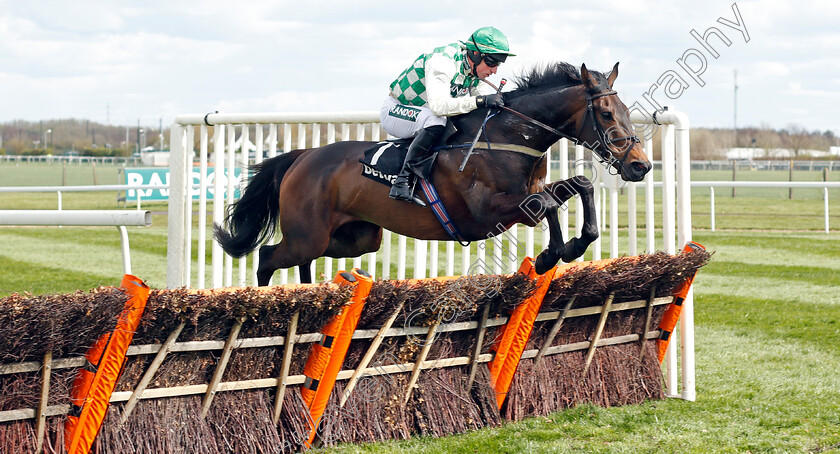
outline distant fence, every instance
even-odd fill
[[[830,233],[829,196],[829,189],[835,189],[840,188],[840,182],[800,182],[770,181],[695,181],[691,182],[691,187],[708,187],[710,190],[710,227],[711,231],[716,231],[715,218],[715,187],[730,188],[786,188],[792,191],[793,189],[798,188],[823,189],[824,211],[824,229],[825,233]]]
[[[691,170],[732,170],[733,166],[740,170],[765,170],[788,171],[792,168],[796,171],[821,171],[824,169],[831,171],[840,171],[840,160],[832,161],[772,160],[693,160],[691,162]]]
[[[142,164],[141,158],[137,157],[103,157],[81,156],[67,156],[23,155],[0,155],[0,163],[35,163],[58,164],[62,163],[79,165],[86,164],[111,165],[128,165],[137,166]]]
[[[57,210],[63,210],[63,201],[62,194],[65,192],[126,192],[133,191],[137,194],[133,200],[137,200],[137,210],[141,210],[141,200],[146,191],[152,191],[167,190],[169,185],[147,184],[142,185],[81,185],[59,186],[0,186],[0,193],[16,193],[39,192],[53,192],[57,194]]]

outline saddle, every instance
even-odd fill
[[[413,139],[398,139],[379,142],[371,148],[365,151],[363,157],[360,161],[363,167],[362,176],[390,187],[400,171],[404,161],[408,147]],[[432,165],[437,156],[437,151],[422,160],[418,166],[411,169],[418,177],[418,183],[412,188],[413,192],[422,192],[429,204],[433,213],[451,238],[463,245],[470,244],[463,237],[444,206],[430,178]]]
[[[386,185],[391,186],[395,180],[401,169],[409,146],[413,138],[387,140],[379,142],[364,152],[363,158],[359,162],[363,165],[362,175],[368,178]],[[415,166],[411,166],[411,171],[424,180],[430,180],[432,168],[439,152],[435,151]],[[457,130],[450,120],[448,122],[441,143],[445,143]]]

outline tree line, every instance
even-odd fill
[[[16,120],[0,124],[0,154],[17,155],[60,155],[73,154],[93,156],[129,156],[140,148],[152,146],[159,150],[162,145],[160,140],[161,130],[157,127],[150,128],[146,126],[122,126],[106,125],[85,119],[57,119],[53,120],[32,121]],[[168,128],[163,130],[164,138],[168,138]]]
[[[796,158],[803,157],[803,151],[810,150],[829,151],[830,147],[840,146],[840,138],[831,130],[820,131],[816,130],[810,131],[798,124],[791,124],[781,129],[774,129],[765,124],[759,127],[743,127],[736,130],[731,129],[709,128],[692,128],[690,133],[691,147],[691,154],[693,159],[725,159],[725,150],[732,148],[753,148],[767,150],[767,158],[772,158],[777,151],[784,149],[791,150]],[[806,155],[803,159],[814,159]]]

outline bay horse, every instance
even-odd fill
[[[545,185],[546,163],[545,151],[562,137],[570,138],[594,151],[626,181],[640,181],[651,168],[631,125],[628,109],[611,88],[618,74],[618,62],[608,75],[559,62],[542,68],[536,67],[517,79],[517,88],[503,93],[505,107],[491,117],[485,107],[450,119],[457,130],[445,143],[469,145],[483,127],[481,146],[469,159],[462,172],[458,170],[467,153],[466,145],[439,152],[432,173],[432,182],[465,241],[483,240],[499,234],[517,223],[534,226],[547,217],[551,240],[536,262],[537,273],[545,273],[561,259],[568,263],[581,256],[598,235],[592,183],[583,175]],[[311,282],[310,263],[320,257],[354,257],[380,249],[383,228],[410,237],[427,240],[452,240],[429,208],[388,198],[389,187],[362,176],[361,155],[376,142],[343,141],[316,148],[291,151],[260,163],[240,200],[231,206],[224,226],[214,225],[214,237],[228,254],[238,258],[251,252],[273,235],[278,219],[283,239],[276,245],[264,245],[259,249],[258,284],[265,287],[276,269],[298,266],[302,282]],[[557,212],[563,203],[578,193],[584,206],[582,234],[564,244]]]

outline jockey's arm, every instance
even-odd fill
[[[457,65],[462,64],[439,54],[435,54],[426,62],[425,69],[426,89],[428,106],[435,115],[442,116],[449,116],[471,112],[477,108],[475,96],[465,96],[453,98],[450,93],[451,82],[458,70]]]

